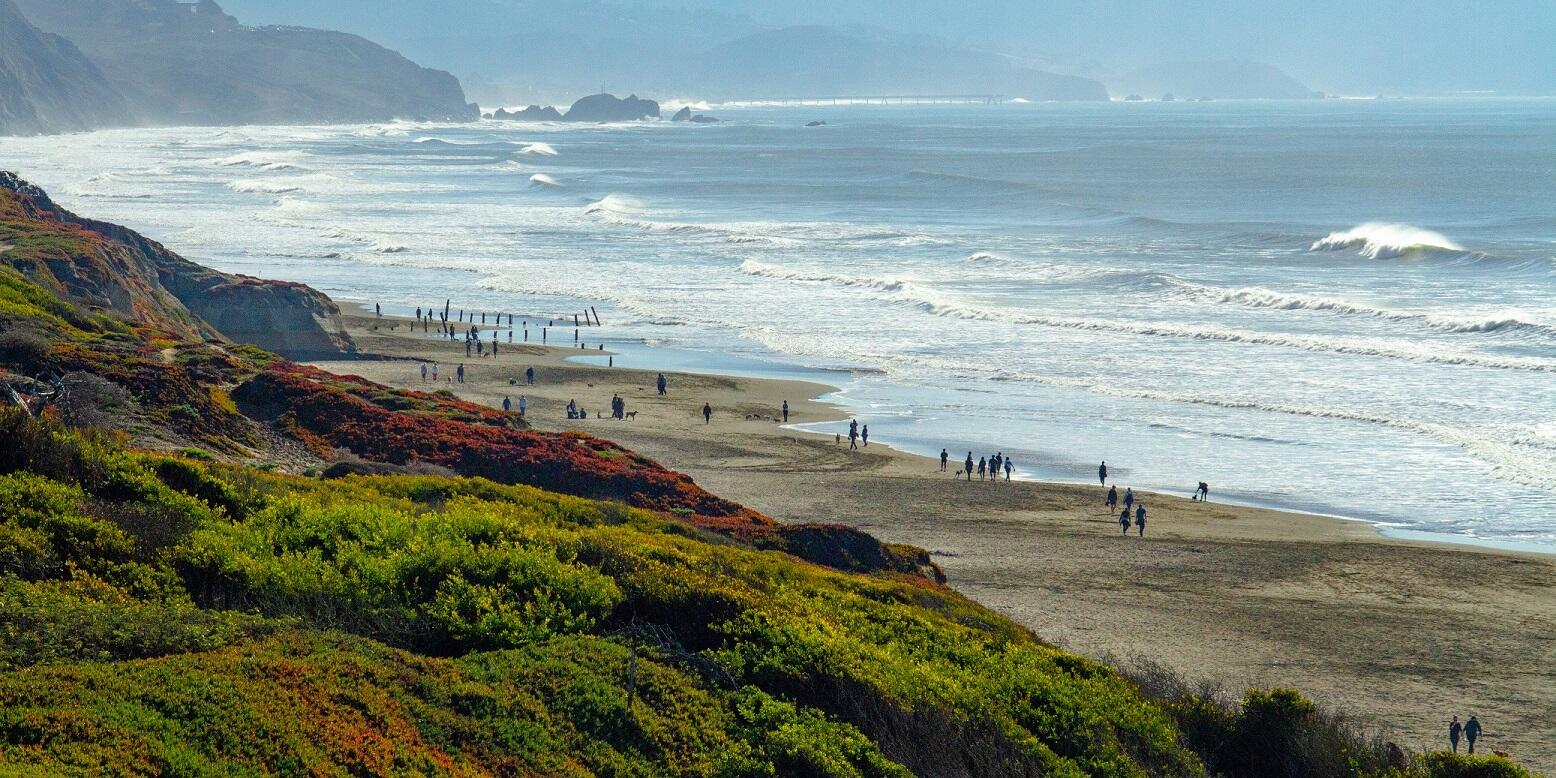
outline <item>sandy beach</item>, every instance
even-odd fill
[[[839,407],[818,401],[831,387],[792,381],[669,374],[669,396],[656,396],[653,372],[567,363],[580,349],[501,343],[499,358],[465,358],[463,345],[408,332],[410,321],[353,314],[346,321],[362,352],[382,358],[316,364],[397,387],[424,388],[418,362],[435,359],[446,377],[465,362],[466,383],[441,385],[469,399],[493,405],[527,396],[529,423],[542,430],[578,429],[616,441],[688,474],[716,494],[745,503],[780,520],[846,522],[887,540],[927,547],[956,589],[1020,622],[1051,642],[1094,657],[1141,657],[1233,689],[1254,685],[1294,685],[1325,705],[1349,712],[1418,750],[1442,747],[1448,717],[1476,714],[1487,728],[1483,747],[1507,752],[1534,769],[1556,772],[1556,557],[1386,538],[1366,523],[1145,494],[1150,519],[1145,538],[1122,536],[1098,486],[956,480],[936,462],[875,443],[857,452],[827,436],[787,429],[775,421],[786,399],[795,424],[843,419]],[[636,417],[626,422],[597,417],[620,394]],[[563,409],[573,399],[591,413],[588,420],[568,421]],[[528,365],[537,370],[536,386],[522,386]],[[700,411],[706,401],[715,411],[706,425]],[[952,472],[965,452],[952,451]],[[873,433],[889,442],[889,428]]]

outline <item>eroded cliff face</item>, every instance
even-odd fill
[[[182,258],[160,244],[122,226],[78,217],[54,203],[46,193],[9,172],[0,171],[0,246],[0,266],[12,268],[39,285],[83,307],[183,337],[225,338],[295,357],[331,355],[354,351],[354,345],[343,329],[337,306],[325,295],[305,285],[257,279],[215,271]]]

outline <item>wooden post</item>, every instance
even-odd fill
[[[603,326],[598,316],[597,310],[595,310],[594,306],[590,306],[590,310],[594,316],[596,325]]]

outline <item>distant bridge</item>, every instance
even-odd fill
[[[717,105],[729,107],[861,105],[910,105],[933,104],[979,104],[992,105],[1008,102],[1012,99],[1004,95],[984,94],[955,94],[951,95],[866,95],[744,98],[717,101]]]

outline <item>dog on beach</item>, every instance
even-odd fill
[[[625,419],[631,421],[635,420],[637,416],[638,412],[636,411],[629,411],[625,413]]]

